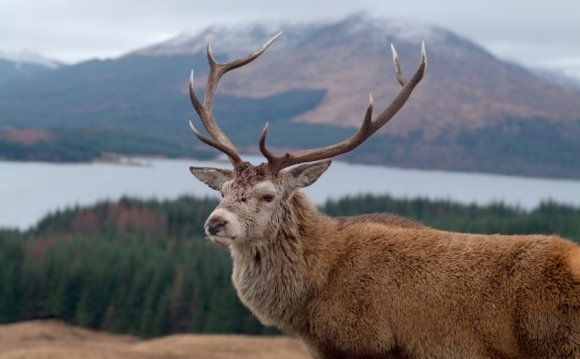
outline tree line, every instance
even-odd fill
[[[73,208],[49,214],[30,231],[0,230],[0,322],[4,323],[41,318],[55,318],[83,326],[115,332],[151,337],[179,332],[264,334],[275,333],[275,329],[263,327],[239,301],[231,283],[231,260],[226,249],[212,245],[203,238],[203,223],[218,202],[213,200],[184,197],[173,201],[146,201],[123,199],[117,202],[105,202],[86,208]],[[498,204],[483,207],[422,199],[399,200],[386,196],[369,196],[346,197],[327,202],[320,210],[335,216],[375,212],[390,212],[414,218],[425,224],[441,229],[485,233],[533,233],[558,234],[575,241],[580,241],[580,209],[547,202],[530,212]]]

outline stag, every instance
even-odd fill
[[[402,74],[396,51],[391,44],[396,75],[402,89],[389,106],[374,119],[371,96],[361,127],[352,137],[330,146],[276,155],[266,147],[267,123],[259,138],[259,148],[268,162],[256,165],[243,161],[236,147],[218,126],[212,115],[213,102],[217,85],[223,75],[256,59],[278,38],[278,34],[251,55],[225,63],[216,63],[208,40],[207,53],[210,68],[203,104],[196,94],[192,71],[189,87],[192,104],[209,136],[201,134],[190,121],[193,132],[200,140],[226,154],[234,169],[190,167],[192,174],[213,189],[221,192],[223,199],[204,224],[210,241],[228,246],[233,260],[233,283],[240,299],[263,324],[276,326],[301,338],[315,358],[580,358],[580,249],[575,244],[555,236],[534,235],[524,236],[485,235],[458,233],[437,230],[408,219],[389,214],[334,218],[321,214],[300,190],[313,184],[331,164],[330,158],[353,150],[389,121],[400,110],[423,77],[427,62],[424,43],[418,68],[409,81]]]

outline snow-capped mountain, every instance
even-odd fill
[[[315,23],[300,23],[266,22],[244,24],[232,26],[211,26],[200,32],[184,32],[166,41],[131,52],[127,55],[172,55],[197,53],[205,50],[207,40],[211,39],[213,47],[229,54],[244,53],[278,32],[283,31],[283,35],[269,52],[297,48],[318,38],[327,40],[324,45],[328,46],[334,43],[345,43],[351,41],[377,48],[384,48],[385,40],[396,40],[400,42],[419,43],[424,40],[432,46],[445,47],[450,37],[457,38],[452,33],[442,28],[424,23],[394,19],[386,19],[373,17],[366,14],[356,14],[346,18],[339,22]]]
[[[501,60],[471,41],[445,29],[421,23],[377,18],[362,14],[357,14],[336,22],[301,24],[252,24],[230,27],[214,26],[195,34],[183,34],[171,40],[132,52],[128,56],[166,56],[202,53],[209,35],[212,39],[212,47],[215,54],[228,58],[251,52],[278,31],[284,30],[284,34],[258,61],[228,76],[223,82],[222,90],[229,94],[260,97],[295,88],[324,89],[327,95],[317,108],[294,119],[299,122],[322,123],[355,127],[360,123],[369,92],[373,93],[377,110],[389,103],[400,88],[394,79],[388,42],[396,45],[404,72],[410,75],[418,63],[422,40],[426,42],[429,61],[426,77],[406,106],[389,128],[390,132],[405,134],[420,128],[430,132],[433,136],[462,128],[474,129],[492,125],[507,118],[543,118],[566,121],[580,118],[580,93],[542,80],[529,71]],[[207,69],[195,68],[196,76]],[[200,76],[198,86],[204,81]]]

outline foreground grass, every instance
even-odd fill
[[[150,340],[141,340],[133,336],[109,334],[105,332],[95,331],[69,325],[56,321],[31,321],[0,326],[0,359],[75,359],[79,358],[90,359],[129,359],[136,358],[159,359],[186,359],[242,359],[246,358],[261,359],[271,358],[284,359],[305,359],[309,357],[305,348],[297,339],[281,336],[272,337],[264,336],[258,337],[234,335],[173,335]]]

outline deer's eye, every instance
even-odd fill
[[[241,202],[245,203],[246,201],[247,203],[247,198],[246,197],[242,197],[241,200]]]
[[[270,194],[265,194],[262,198],[263,201],[268,202],[268,203],[273,201],[274,197],[274,195]]]
[[[220,192],[221,197],[224,198],[224,193],[222,192]]]

